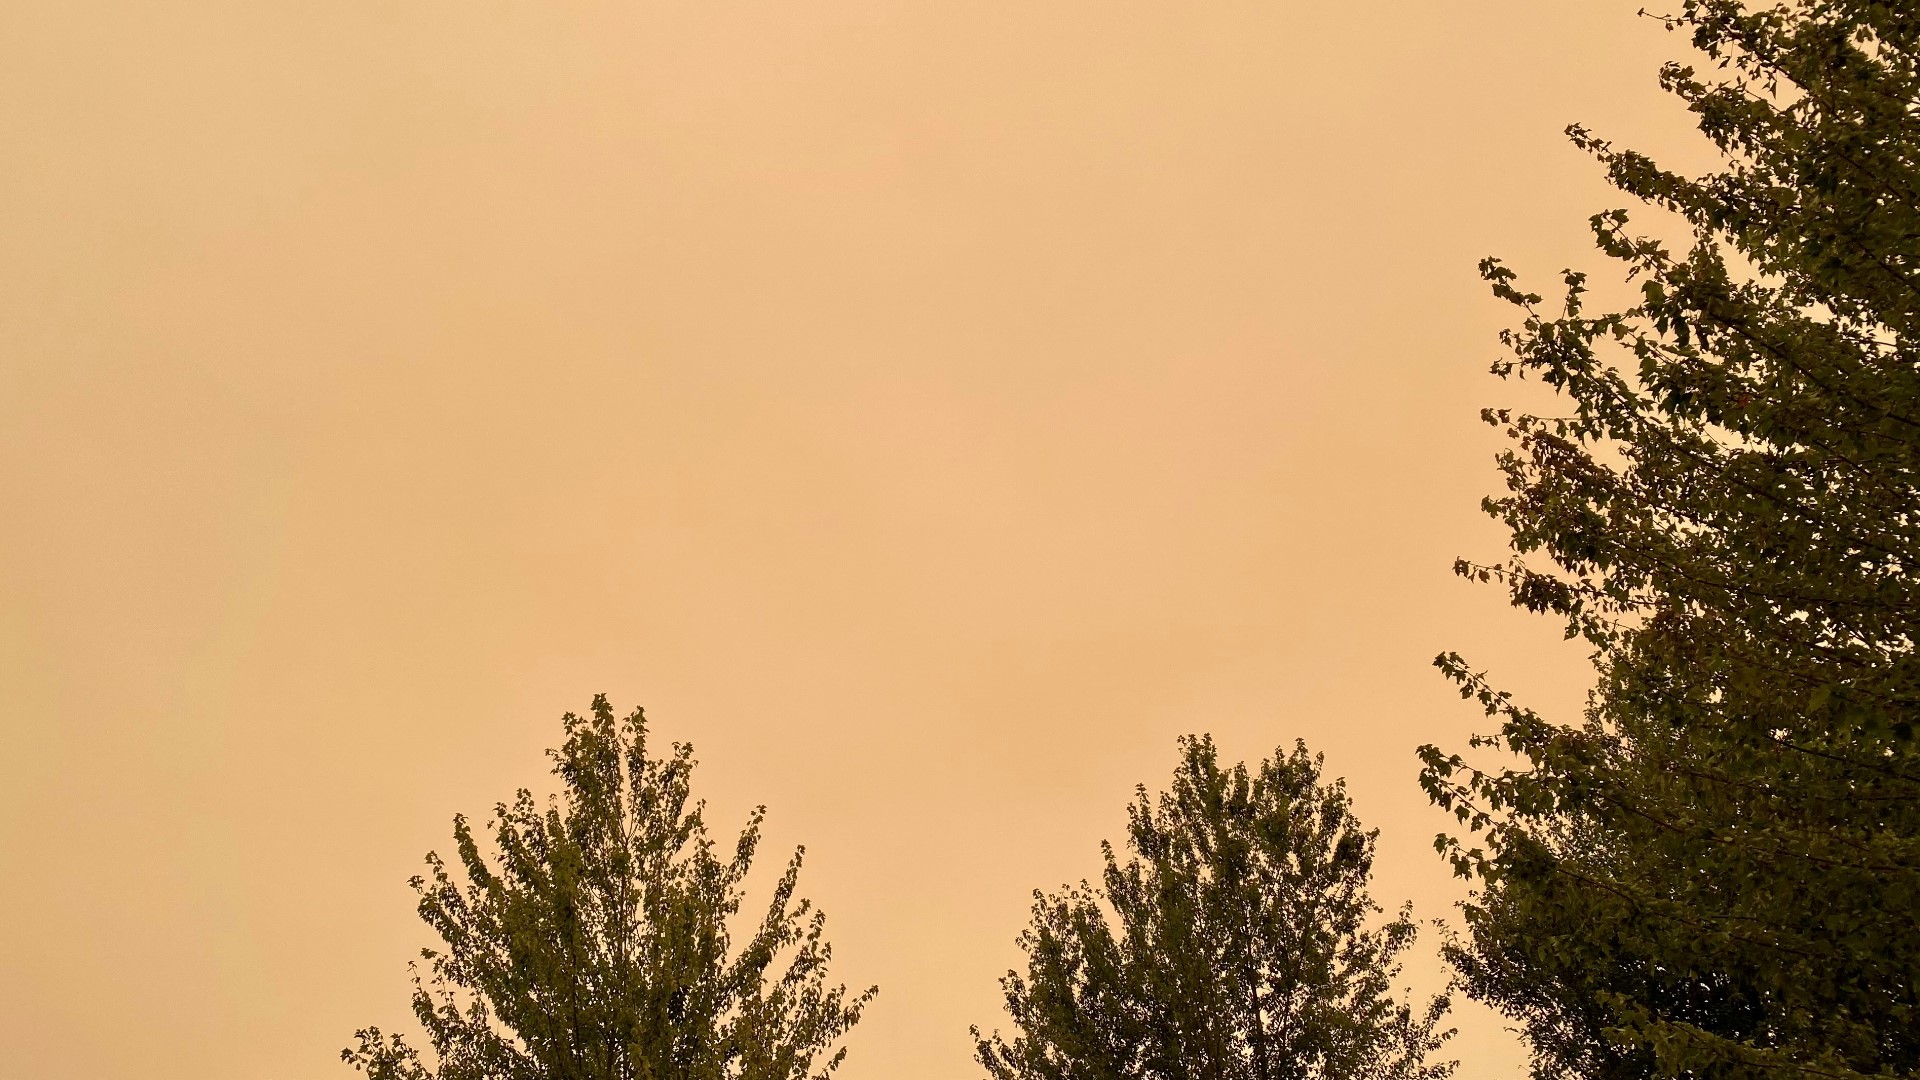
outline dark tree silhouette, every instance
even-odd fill
[[[1680,0],[1666,25],[1689,35],[1704,68],[1672,63],[1660,75],[1723,156],[1721,170],[1690,179],[1576,127],[1570,132],[1623,192],[1681,215],[1693,231],[1684,253],[1630,231],[1624,210],[1593,218],[1599,245],[1639,287],[1640,302],[1618,311],[1589,312],[1584,275],[1569,271],[1557,313],[1495,260],[1482,265],[1494,292],[1520,309],[1497,375],[1540,378],[1566,400],[1557,418],[1488,411],[1514,442],[1501,461],[1509,491],[1486,506],[1511,529],[1512,558],[1499,566],[1459,565],[1463,575],[1505,583],[1516,606],[1554,614],[1594,648],[1599,678],[1583,725],[1556,725],[1518,705],[1451,653],[1439,663],[1502,727],[1476,744],[1522,755],[1518,768],[1425,748],[1424,784],[1463,826],[1439,845],[1480,887],[1454,955],[1470,991],[1524,1022],[1542,1077],[1911,1077],[1920,1065],[1920,662],[1920,10],[1912,3],[1792,0],[1763,8],[1729,0]]]
[[[1016,1032],[1012,1041],[974,1029],[978,1060],[995,1080],[1445,1080],[1454,1066],[1426,1062],[1452,1032],[1436,1030],[1447,1005],[1441,997],[1419,1012],[1391,996],[1397,956],[1417,933],[1406,909],[1382,927],[1367,924],[1380,911],[1367,894],[1375,833],[1360,831],[1342,782],[1320,783],[1321,761],[1299,746],[1258,766],[1221,769],[1210,738],[1187,738],[1171,790],[1154,801],[1143,786],[1129,812],[1129,860],[1122,864],[1108,844],[1102,884],[1035,896],[1032,926],[1021,936],[1028,972],[1003,978],[1007,1010]]]
[[[603,696],[596,696],[588,716],[564,716],[565,744],[551,755],[564,792],[542,810],[526,789],[496,808],[489,856],[463,817],[455,817],[454,834],[463,883],[438,855],[429,854],[430,877],[414,878],[421,916],[442,939],[442,947],[423,951],[429,975],[416,974],[412,1010],[432,1046],[431,1064],[401,1038],[366,1028],[343,1057],[376,1080],[821,1080],[839,1065],[847,1050],[828,1052],[856,1023],[874,989],[851,998],[826,982],[831,949],[823,939],[824,916],[794,896],[802,853],[796,850],[751,936],[735,949],[731,925],[744,900],[742,884],[755,856],[764,807],[756,810],[730,853],[721,856],[707,836],[700,803],[691,802],[692,747],[676,743],[668,757],[649,757],[647,724],[640,709],[619,721]]]

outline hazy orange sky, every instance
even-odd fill
[[[1457,648],[1562,717],[1585,690],[1581,651],[1447,571],[1453,556],[1501,550],[1476,501],[1498,483],[1477,409],[1512,397],[1484,373],[1507,315],[1473,274],[1477,257],[1500,252],[1538,281],[1590,257],[1585,216],[1622,202],[1559,133],[1572,120],[1646,148],[1696,153],[1653,71],[1681,46],[1622,2],[1304,3],[1293,0],[946,2],[555,0],[6,0],[0,7],[0,1043],[12,1078],[304,1080],[352,1075],[335,1057],[357,1026],[405,1019],[407,959],[428,940],[405,883],[450,823],[544,777],[559,715],[602,691],[695,746],[718,826],[770,804],[769,864],[796,841],[810,846],[804,889],[828,910],[840,977],[881,989],[842,1076],[972,1078],[967,1024],[993,1025],[1031,890],[1091,874],[1136,782],[1162,783],[1179,733],[1210,730],[1234,759],[1304,736],[1382,832],[1375,895],[1439,918],[1458,893],[1429,844],[1444,823],[1415,785],[1417,743],[1457,743],[1480,722],[1427,663]],[[1460,1008],[1462,1080],[1521,1076],[1520,1047],[1487,1012]]]

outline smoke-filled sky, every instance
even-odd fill
[[[883,991],[853,1039],[845,1080],[972,1078],[967,1024],[992,1027],[1032,890],[1092,875],[1136,782],[1163,783],[1180,733],[1210,731],[1236,760],[1303,738],[1349,779],[1362,820],[1381,829],[1375,896],[1441,918],[1460,893],[1430,845],[1445,821],[1416,788],[1418,743],[1459,746],[1480,721],[1428,663],[1456,648],[1554,715],[1572,718],[1586,686],[1582,651],[1448,571],[1455,555],[1498,556],[1503,538],[1476,506],[1498,484],[1478,409],[1519,395],[1484,374],[1509,313],[1474,276],[1480,255],[1502,253],[1546,293],[1561,266],[1592,265],[1586,216],[1623,202],[1560,133],[1569,121],[1688,162],[1700,154],[1653,74],[1682,44],[1620,2],[596,0],[14,0],[0,5],[0,1043],[7,1075],[48,1080],[312,1080],[350,1075],[336,1056],[359,1025],[405,1026],[408,959],[431,940],[405,884],[460,810],[479,816],[521,784],[542,788],[559,715],[602,691],[698,748],[701,791],[723,836],[757,802],[771,807],[766,864],[805,842],[803,890],[827,909],[839,976]],[[1460,1007],[1462,1080],[1519,1076],[1524,1054],[1496,1017]],[[1407,974],[1425,990],[1441,982],[1429,931]]]

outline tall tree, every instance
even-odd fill
[[[979,1061],[995,1080],[1442,1080],[1454,1066],[1426,1061],[1452,1032],[1437,1030],[1448,1003],[1437,997],[1420,1013],[1391,996],[1399,956],[1417,933],[1407,909],[1382,926],[1368,926],[1378,909],[1367,893],[1375,833],[1360,831],[1342,782],[1321,783],[1322,761],[1300,745],[1249,770],[1243,765],[1222,769],[1210,738],[1185,738],[1172,789],[1153,801],[1143,785],[1129,811],[1129,860],[1122,865],[1106,843],[1104,884],[1036,894],[1031,927],[1018,939],[1027,956],[1027,974],[1009,972],[1001,982],[1016,1035],[1011,1042],[973,1030]]]
[[[1638,304],[1589,313],[1584,275],[1569,271],[1557,313],[1493,259],[1481,267],[1496,293],[1521,309],[1496,375],[1540,378],[1567,402],[1558,418],[1489,410],[1514,443],[1501,460],[1509,491],[1485,505],[1510,528],[1513,556],[1501,565],[1460,564],[1461,574],[1505,583],[1516,606],[1556,615],[1593,647],[1599,677],[1582,724],[1558,725],[1522,707],[1451,653],[1438,662],[1501,725],[1475,744],[1522,755],[1518,767],[1424,747],[1426,789],[1464,828],[1438,843],[1480,887],[1454,955],[1470,991],[1524,1021],[1540,1076],[1913,1076],[1920,1063],[1920,656],[1920,8],[1865,0],[1791,0],[1760,8],[1733,0],[1682,0],[1665,25],[1686,33],[1703,59],[1661,71],[1723,159],[1718,171],[1690,179],[1577,127],[1569,130],[1622,191],[1681,216],[1693,234],[1683,254],[1631,231],[1624,210],[1593,218],[1599,245],[1639,287]]]
[[[765,809],[757,808],[728,856],[707,838],[702,802],[691,802],[692,747],[676,743],[667,757],[648,756],[648,727],[640,709],[619,721],[604,696],[595,696],[588,716],[564,715],[564,746],[550,753],[563,790],[542,809],[526,789],[494,810],[492,854],[484,852],[464,816],[454,818],[454,835],[463,882],[437,854],[428,854],[431,876],[413,878],[421,915],[444,943],[422,953],[430,974],[414,976],[413,1013],[432,1045],[431,1065],[400,1037],[365,1028],[343,1058],[378,1080],[823,1080],[841,1064],[847,1049],[828,1052],[857,1022],[874,989],[852,997],[825,982],[832,949],[823,939],[824,915],[794,895],[803,851],[796,850],[752,933],[737,950],[732,940]]]

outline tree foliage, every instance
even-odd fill
[[[1342,782],[1320,783],[1321,761],[1301,747],[1261,763],[1257,771],[1220,767],[1210,738],[1186,739],[1171,790],[1151,801],[1143,785],[1129,811],[1129,860],[1122,865],[1108,843],[1101,887],[1086,884],[1050,895],[1036,891],[1031,927],[1018,939],[1027,956],[1027,974],[1007,973],[1002,982],[1014,1040],[974,1032],[978,1060],[995,1080],[1375,1080],[1445,1080],[1453,1066],[1426,1061],[1452,1032],[1437,1029],[1448,1003],[1439,997],[1420,1013],[1391,996],[1398,956],[1417,933],[1406,909],[1382,927],[1367,925],[1379,910],[1367,893],[1375,833],[1360,831]]]
[[[436,854],[428,854],[429,876],[413,878],[421,915],[444,944],[422,952],[429,975],[414,975],[413,1013],[432,1046],[431,1065],[400,1037],[367,1028],[343,1057],[376,1080],[822,1080],[836,1069],[847,1050],[827,1051],[853,1027],[874,990],[850,998],[825,982],[832,949],[823,939],[824,916],[794,895],[803,852],[793,854],[760,919],[737,950],[732,941],[765,810],[757,808],[730,853],[719,852],[707,836],[702,803],[691,801],[692,748],[677,742],[666,757],[649,757],[647,724],[640,709],[619,721],[604,696],[596,696],[588,716],[564,716],[565,744],[551,754],[564,791],[541,808],[524,788],[512,804],[498,804],[492,824],[493,855],[484,852],[464,816],[454,818],[459,875]]]
[[[1582,725],[1559,726],[1516,703],[1452,653],[1439,664],[1501,724],[1497,735],[1474,741],[1522,756],[1517,766],[1485,766],[1427,746],[1423,783],[1464,828],[1439,844],[1480,887],[1454,955],[1469,989],[1525,1022],[1540,1075],[1741,1077],[1792,1072],[1835,1078],[1912,1075],[1920,1065],[1920,665],[1920,337],[1920,7],[1846,0],[1750,6],[1731,0],[1683,0],[1665,24],[1687,34],[1702,59],[1660,73],[1722,157],[1718,171],[1689,178],[1577,127],[1569,131],[1622,191],[1683,217],[1693,233],[1684,252],[1632,232],[1624,210],[1592,219],[1599,246],[1639,288],[1637,304],[1592,313],[1583,274],[1568,271],[1558,312],[1493,259],[1481,267],[1496,293],[1521,309],[1496,375],[1540,378],[1567,403],[1562,417],[1488,411],[1513,442],[1501,460],[1508,491],[1486,505],[1510,529],[1513,556],[1501,565],[1460,564],[1463,575],[1505,583],[1516,606],[1557,616],[1593,647],[1599,677]]]

